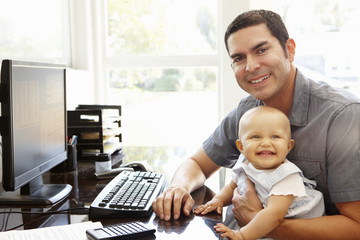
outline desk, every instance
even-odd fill
[[[42,212],[50,210],[57,210],[89,206],[95,197],[110,180],[97,180],[94,174],[94,162],[78,161],[78,170],[62,173],[49,172],[44,175],[44,183],[67,183],[73,186],[70,196],[59,203],[50,208],[26,207],[20,209],[10,208],[0,208],[0,211],[7,211],[10,209],[13,211],[20,211]],[[155,235],[157,239],[193,239],[201,233],[201,239],[218,239],[218,235],[213,231],[213,227],[216,223],[221,221],[221,216],[215,213],[212,213],[205,216],[196,216],[192,213],[189,217],[181,216],[179,220],[173,220],[167,221],[161,220],[153,213],[150,217],[138,219],[105,219],[101,221],[104,226],[124,222],[139,220],[153,227],[157,230]],[[39,215],[33,214],[29,215],[23,214],[0,214],[0,228],[4,228],[9,229],[24,223],[26,224],[19,229],[31,229],[41,227],[61,225],[88,221],[88,214],[76,215],[69,215],[65,214],[57,215]],[[214,194],[212,190],[204,186],[192,193],[196,206],[210,200]],[[155,239],[154,237],[146,239]]]

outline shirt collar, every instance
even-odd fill
[[[309,104],[310,88],[310,84],[308,79],[297,69],[295,81],[295,87],[294,92],[293,101],[290,113],[289,118],[291,125],[297,126],[302,127],[300,126],[304,126],[307,124],[308,116]]]

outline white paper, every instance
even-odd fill
[[[5,240],[65,240],[87,240],[86,234],[86,230],[89,229],[102,227],[102,224],[99,222],[95,222],[87,221],[87,222],[58,226],[41,228],[28,230],[17,230],[5,232],[0,232],[0,239]]]

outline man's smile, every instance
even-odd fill
[[[257,79],[255,79],[248,81],[252,84],[256,84],[261,82],[267,79],[272,75],[270,74],[268,74],[264,76]]]

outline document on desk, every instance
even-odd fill
[[[89,221],[87,222],[58,226],[48,227],[35,229],[25,230],[20,230],[4,232],[0,232],[0,239],[5,240],[65,240],[87,240],[86,233],[87,229],[103,227],[100,222],[93,222]]]

